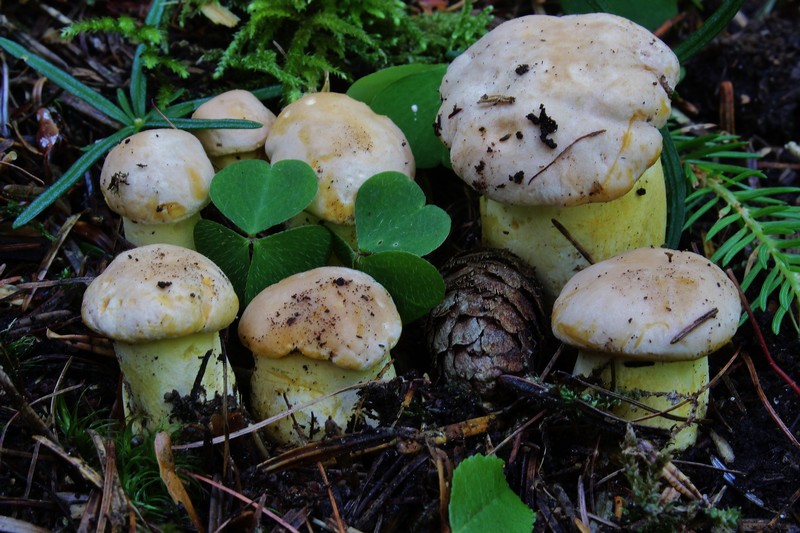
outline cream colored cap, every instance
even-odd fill
[[[642,173],[658,159],[663,143],[658,129],[666,123],[670,112],[669,90],[678,82],[679,64],[673,52],[649,31],[624,18],[607,14],[561,16],[531,15],[507,21],[485,35],[451,63],[439,89],[443,100],[436,123],[443,141],[449,148],[453,170],[479,193],[504,204],[570,206],[614,200],[629,191]]]
[[[315,93],[305,95],[282,110],[273,124],[265,145],[266,153],[272,163],[287,159],[303,160],[318,173],[319,191],[307,211],[326,221],[342,224],[353,224],[356,194],[361,185],[374,174],[386,171],[398,171],[413,179],[415,172],[415,162],[411,150],[403,133],[388,117],[374,113],[367,105],[346,95],[337,93]]]
[[[238,311],[238,299],[228,278],[212,261],[195,251],[169,244],[153,244],[121,252],[89,286],[84,294],[82,305],[82,319],[89,328],[116,341],[134,343],[180,337],[194,333],[219,331],[228,326],[234,319]]]
[[[656,361],[687,360],[697,359],[718,349],[730,340],[736,332],[741,314],[741,305],[737,288],[721,269],[702,256],[691,252],[654,248],[639,248],[592,265],[571,278],[555,301],[552,314],[552,329],[557,338],[570,345],[632,359]]]
[[[172,129],[153,129],[137,133],[123,140],[109,152],[104,162],[100,179],[102,192],[110,208],[120,215],[138,223],[155,224],[181,221],[197,213],[209,203],[209,187],[215,171],[199,140],[187,131]]]
[[[194,133],[201,142],[207,154],[214,157],[247,152],[263,149],[270,128],[276,117],[253,93],[245,90],[231,90],[218,95],[199,106],[191,116],[196,119],[239,119],[255,121],[262,124],[262,128],[252,129],[208,129],[196,130]]]
[[[293,275],[266,288],[253,299],[243,313],[239,325],[239,336],[243,344],[258,356],[278,358],[297,352],[313,359],[328,360],[344,369],[365,370],[380,362],[397,342],[403,329],[401,319],[388,291],[370,276],[362,272],[344,267],[326,266]]]

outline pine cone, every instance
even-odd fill
[[[452,258],[441,268],[446,284],[445,296],[441,304],[430,312],[427,327],[427,339],[431,353],[435,355],[438,369],[442,378],[450,382],[468,386],[485,400],[494,398],[497,393],[495,379],[502,374],[522,375],[533,367],[535,357],[550,336],[549,316],[545,309],[541,287],[534,275],[533,269],[512,253],[496,248],[463,253]]]

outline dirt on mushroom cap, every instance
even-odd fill
[[[517,18],[499,25],[451,63],[440,87],[443,101],[438,120],[441,139],[450,147],[453,170],[480,193],[505,204],[570,206],[616,199],[631,189],[636,180],[661,154],[661,137],[658,130],[666,121],[670,113],[669,93],[678,80],[679,64],[673,52],[649,31],[625,19],[607,13],[558,17],[535,15]]]

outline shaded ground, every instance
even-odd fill
[[[800,380],[799,338],[789,323],[779,337],[770,334],[770,316],[758,316],[759,328],[766,340],[762,347],[753,328],[746,323],[730,347],[712,358],[712,374],[730,363],[714,385],[708,425],[697,446],[673,461],[709,503],[684,497],[658,503],[666,483],[657,476],[661,464],[640,441],[628,441],[619,454],[626,431],[586,405],[519,385],[487,411],[472,395],[440,383],[425,343],[424,323],[409,326],[395,355],[401,379],[366,391],[366,406],[381,414],[379,429],[352,428],[348,433],[307,449],[279,450],[267,443],[268,460],[250,437],[233,440],[229,456],[219,447],[202,446],[180,454],[192,458],[192,469],[277,512],[296,527],[337,529],[337,520],[363,531],[437,531],[446,523],[447,484],[452,469],[463,457],[495,450],[507,462],[506,477],[525,502],[539,513],[536,530],[573,531],[581,519],[615,530],[618,511],[626,530],[711,529],[709,509],[741,509],[740,530],[797,530],[800,526],[800,453],[764,406],[767,402],[795,439],[800,435],[800,397],[766,362],[765,349],[792,380]],[[4,385],[0,412],[4,425],[0,440],[0,516],[10,516],[57,531],[93,527],[105,508],[120,523],[129,518],[124,505],[115,508],[75,465],[31,437],[49,431],[72,456],[83,458],[110,480],[115,466],[125,480],[147,470],[131,444],[110,449],[106,427],[95,428],[110,458],[99,462],[88,429],[90,413],[117,416],[118,369],[107,343],[89,334],[80,321],[80,302],[86,280],[98,274],[118,249],[117,225],[96,189],[97,168],[34,224],[15,231],[10,226],[20,204],[29,200],[80,155],[79,148],[113,130],[22,64],[7,57],[10,130],[0,136],[2,196],[0,242],[3,286],[30,282],[19,296],[6,297],[0,309],[1,364],[13,383]],[[800,164],[782,146],[798,137],[798,24],[797,3],[785,2],[771,20],[749,22],[686,66],[690,74],[680,88],[683,112],[694,122],[719,122],[719,82],[732,81],[736,132],[767,153],[759,163],[772,181],[796,186]],[[1,34],[25,44],[108,94],[125,84],[132,48],[107,37],[81,38],[68,45],[58,41],[50,28],[59,27],[49,7],[76,19],[84,15],[81,9],[56,1],[4,7]],[[432,258],[438,263],[477,243],[475,199],[452,174],[440,169],[420,177],[434,202],[448,210],[455,224],[450,242]],[[197,482],[192,495],[203,519],[232,531],[254,528],[259,516],[235,498]],[[200,46],[212,46],[214,39],[197,20],[183,29],[174,28],[175,55],[194,62]],[[551,366],[556,347],[545,343],[534,366],[537,373],[548,371],[547,383],[567,383],[572,354],[564,351]],[[139,525],[172,522],[188,528],[186,513],[167,504],[147,501],[162,513],[140,507]],[[214,81],[200,67],[192,71],[191,97],[210,94],[236,84],[237,80]],[[181,442],[204,442],[218,427],[198,414],[198,423],[185,428]],[[228,352],[244,383],[251,363],[243,350],[229,337]],[[141,18],[133,3],[94,7],[101,14],[131,13]],[[42,419],[21,414],[11,392],[16,387]],[[59,235],[72,213],[84,213],[60,242],[44,236]],[[712,458],[725,458],[726,445],[711,440],[711,429],[731,446],[732,458],[713,467]],[[525,6],[497,4],[499,17],[524,13]],[[685,246],[700,246],[699,231],[685,235]],[[642,430],[637,436],[659,442],[660,435]],[[235,414],[229,419],[231,430],[245,423]],[[157,495],[158,477],[142,493]],[[670,39],[687,29],[679,25],[664,37]],[[263,516],[260,523],[272,528],[275,523]],[[145,497],[128,494],[139,503]]]

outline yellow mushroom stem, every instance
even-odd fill
[[[211,332],[134,344],[116,341],[114,347],[123,377],[123,405],[126,417],[141,420],[142,426],[151,430],[172,416],[172,405],[163,398],[175,390],[182,396],[190,396],[198,375],[203,372],[199,390],[199,402],[213,401],[217,394],[227,391],[227,395],[235,394],[235,378],[230,366],[223,368],[222,351],[219,333]],[[206,359],[205,369],[201,368]]]
[[[123,217],[123,228],[126,239],[136,246],[143,246],[151,244],[170,244],[194,250],[195,246],[194,237],[194,227],[202,217],[197,213],[187,218],[176,222],[168,223],[152,224],[135,222],[127,217]]]
[[[594,262],[598,262],[634,248],[653,246],[659,247],[664,243],[666,230],[666,191],[661,163],[658,159],[639,179],[628,193],[617,199],[609,202],[585,204],[573,207],[525,206],[506,205],[486,198],[481,198],[481,219],[484,244],[489,247],[506,249],[516,254],[533,267],[548,299],[552,303],[568,280],[577,272]]]
[[[682,451],[695,443],[697,436],[697,420],[704,418],[706,414],[709,394],[707,389],[700,392],[709,382],[708,358],[704,356],[693,360],[664,362],[649,362],[619,358],[610,358],[607,354],[581,350],[573,374],[587,376],[598,370],[601,382],[608,389],[645,405],[657,412],[665,411],[670,415],[684,419],[680,421],[661,416],[653,416],[653,412],[627,401],[621,401],[610,410],[617,417],[651,427],[664,428],[673,432],[667,448],[673,451]]]
[[[341,368],[326,360],[315,360],[296,353],[279,358],[256,356],[254,371],[251,380],[253,410],[255,415],[262,420],[285,412],[291,407],[316,400],[347,387],[376,380],[390,380],[396,376],[389,353],[374,366],[365,370],[352,370]],[[318,440],[324,436],[324,427],[327,420],[331,419],[343,430],[355,411],[360,395],[359,389],[350,389],[319,401],[308,407],[295,412],[268,425],[264,430],[272,439],[283,444],[300,444],[310,440]]]

